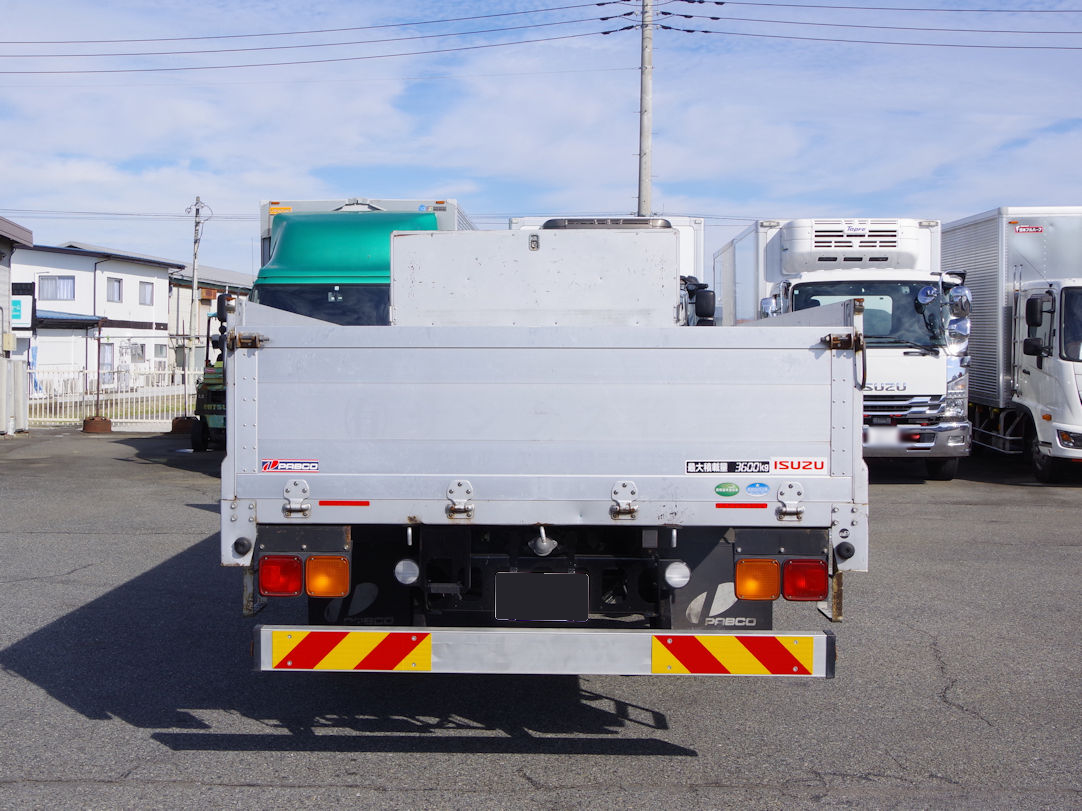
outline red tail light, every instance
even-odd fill
[[[265,596],[296,596],[301,594],[303,589],[303,567],[301,559],[295,556],[281,555],[267,555],[260,559],[258,577],[260,593]]]
[[[826,599],[829,588],[829,581],[826,561],[811,559],[793,559],[785,562],[783,568],[783,595],[787,600],[796,601],[816,601]]]

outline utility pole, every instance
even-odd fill
[[[197,196],[194,204],[187,209],[186,213],[194,212],[193,256],[192,267],[192,290],[189,333],[190,351],[187,365],[192,371],[196,368],[194,359],[197,340],[196,334],[198,309],[198,250],[201,237],[202,223],[201,216],[203,205],[199,196]]]
[[[192,213],[194,208],[193,256],[192,267],[192,289],[189,334],[189,342],[190,348],[186,366],[185,381],[185,392],[187,395],[187,383],[188,379],[195,383],[197,336],[196,330],[198,322],[198,252],[202,228],[205,221],[202,217],[202,210],[205,206],[198,195],[194,204],[186,209],[186,213]],[[188,412],[187,404],[189,399],[185,395],[186,405],[185,412]]]
[[[651,163],[652,141],[652,24],[652,0],[642,0],[642,48],[641,57],[639,157],[638,216],[647,217],[651,215]]]

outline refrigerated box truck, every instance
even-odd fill
[[[968,297],[961,278],[940,268],[940,223],[936,220],[894,219],[821,219],[759,220],[714,254],[714,282],[723,324],[733,325],[853,298],[864,300],[864,456],[870,458],[923,460],[929,478],[949,480],[956,474],[959,460],[970,452],[970,425],[966,415],[967,361],[965,355]]]

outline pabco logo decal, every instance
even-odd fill
[[[771,461],[771,472],[778,473],[796,472],[825,475],[827,471],[827,459],[819,457],[773,457]]]
[[[1043,233],[1043,226],[1029,225],[1015,225],[1015,232],[1020,234],[1025,233]]]
[[[310,472],[319,470],[319,464],[318,460],[279,459],[263,459],[261,463],[261,472],[285,472],[290,473],[303,471]]]

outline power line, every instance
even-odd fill
[[[292,66],[349,62],[412,56],[432,55],[549,42],[596,36],[604,36],[638,28],[634,25],[616,29],[508,42],[492,43],[401,53],[275,62],[222,65],[186,66],[139,68],[27,70],[0,70],[0,75],[71,75],[94,74],[146,73],[220,70],[265,67]]]
[[[692,4],[733,5],[746,5],[764,7],[808,8],[848,11],[853,10],[867,11],[961,13],[1004,14],[1057,14],[1082,13],[1082,9],[1022,9],[1018,8],[1002,9],[970,9],[923,7],[893,7],[847,6],[819,4],[755,2],[750,0],[675,0],[673,1]]]
[[[113,57],[166,56],[218,54],[337,47],[359,45],[384,44],[395,42],[497,33],[590,22],[606,22],[622,17],[629,16],[635,12],[627,12],[621,15],[575,19],[497,28],[435,34],[414,35],[379,39],[324,43],[296,44],[232,48],[170,51],[119,52],[79,54],[49,53],[21,54],[3,54],[0,58],[62,58],[71,59]]]
[[[1044,35],[1073,34],[1082,34],[1082,30],[1073,31],[1055,30],[995,29],[982,29],[912,26],[868,25],[841,23],[832,23],[792,20],[775,20],[760,18],[721,16],[693,15],[676,12],[659,12],[660,16],[675,17],[691,20],[700,19],[715,21],[728,21],[820,27],[887,30],[956,33],[1019,34],[1029,35],[1034,34]]]
[[[1001,50],[1058,50],[1073,51],[1082,50],[1082,46],[1028,45],[942,43],[864,40],[812,37],[806,36],[754,33],[697,29],[687,29],[663,25],[658,25],[661,29],[690,34],[702,34],[790,40],[847,44],[882,45],[914,47],[984,49]]]
[[[0,41],[1,45],[75,45],[168,42],[294,36],[322,33],[340,33],[344,32],[427,25],[541,13],[564,10],[611,5],[627,5],[630,0],[604,0],[597,2],[519,11],[430,20],[362,26],[294,31],[175,37],[130,39],[70,40],[46,41]]]

